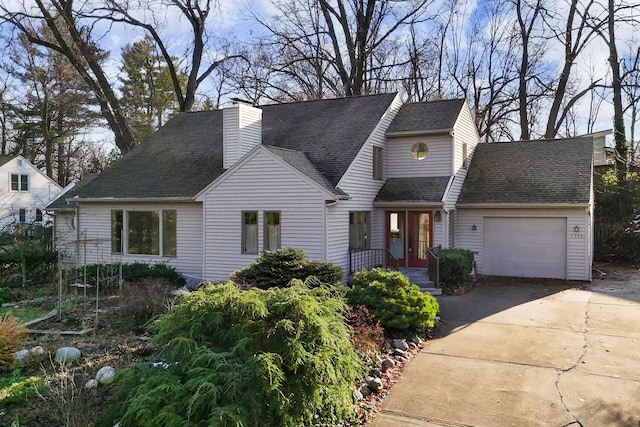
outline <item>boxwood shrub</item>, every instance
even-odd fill
[[[442,250],[438,253],[439,265],[440,281],[445,292],[452,292],[463,286],[468,282],[470,273],[473,267],[474,257],[473,253],[469,250],[456,248]]]
[[[363,270],[355,274],[351,282],[352,287],[347,294],[347,300],[350,305],[365,305],[369,312],[375,316],[388,334],[397,334],[420,333],[426,328],[434,326],[439,307],[437,300],[429,292],[422,292],[418,286],[410,284],[408,278],[399,272],[386,269],[376,268],[369,271]]]

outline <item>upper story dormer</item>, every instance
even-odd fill
[[[403,105],[386,132],[387,145],[385,156],[385,178],[434,177],[453,176],[468,166],[471,157],[479,138],[469,107],[464,99],[455,99],[417,103],[408,103]]]

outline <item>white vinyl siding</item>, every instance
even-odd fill
[[[223,109],[223,164],[225,169],[229,168],[237,161],[261,143],[262,131],[261,123],[262,119],[262,110],[245,104],[240,103],[232,107]]]
[[[370,237],[371,235],[371,248],[384,248],[384,219],[383,214],[373,212],[372,203],[385,181],[374,180],[372,176],[373,152],[372,146],[386,147],[383,150],[384,178],[389,178],[388,169],[389,151],[385,132],[398,111],[402,103],[398,95],[390,105],[338,184],[339,188],[351,196],[351,200],[342,200],[327,209],[327,261],[334,263],[348,273],[349,263],[349,212],[362,211],[372,211]]]
[[[455,177],[448,192],[445,196],[444,205],[447,210],[454,209],[463,184],[467,174],[467,168],[464,167],[465,160],[463,157],[465,153],[464,145],[466,144],[467,165],[469,166],[476,147],[479,142],[479,137],[472,117],[466,103],[461,110],[454,126],[454,135],[453,140],[454,148],[453,168]]]
[[[82,261],[86,239],[86,259],[88,264],[120,262],[129,263],[137,262],[152,263],[165,263],[177,269],[182,274],[198,278],[202,277],[202,203],[187,203],[80,203],[80,214],[76,223],[79,238],[77,250]],[[176,224],[176,230],[177,256],[165,257],[152,255],[116,254],[111,254],[111,214],[112,210],[134,211],[175,210],[177,219]]]
[[[591,242],[592,238],[590,217],[588,208],[562,208],[554,209],[550,207],[537,209],[480,209],[460,208],[456,210],[455,235],[455,245],[459,248],[464,248],[476,252],[475,257],[479,273],[482,273],[483,261],[483,237],[484,233],[483,226],[485,217],[552,218],[566,218],[566,244],[567,280],[591,280]],[[579,226],[579,231],[575,232],[575,226]],[[474,225],[477,230],[472,230]]]
[[[451,149],[452,145],[452,137],[448,134],[438,136],[410,137],[399,137],[389,138],[386,152],[386,177],[390,178],[411,177],[427,177],[450,176],[452,173],[452,153]],[[424,142],[428,148],[428,154],[426,158],[422,160],[414,160],[411,154],[411,149],[414,143]]]
[[[0,179],[0,228],[4,228],[10,224],[18,222],[20,209],[25,209],[25,221],[29,223],[35,221],[38,209],[43,210],[50,202],[54,200],[61,190],[60,186],[25,159],[18,156],[0,167],[0,176],[5,179]],[[18,191],[11,191],[11,175],[18,175]],[[49,216],[45,214],[43,218],[44,223],[49,220]],[[27,190],[21,189],[23,183],[27,184]],[[25,183],[23,176],[28,178]]]
[[[281,247],[294,247],[302,249],[310,260],[325,260],[325,221],[324,216],[326,195],[315,185],[306,181],[304,176],[276,159],[265,150],[257,150],[241,161],[244,162],[200,197],[204,201],[205,221],[205,277],[210,280],[219,281],[228,279],[229,275],[238,269],[246,267],[257,258],[258,254],[241,254],[241,211],[258,211],[258,253],[264,249],[264,212],[279,211],[281,226],[280,233]],[[371,172],[369,164],[369,177]]]
[[[473,118],[467,105],[465,104],[461,110],[454,126],[454,135],[456,145],[454,163],[454,170],[457,171],[461,168],[464,168],[464,161],[463,157],[464,149],[464,143],[467,143],[467,164],[469,165],[476,146],[479,142],[479,137]]]
[[[76,261],[76,246],[75,242],[77,238],[75,212],[69,211],[56,211],[54,218],[54,239],[56,250],[60,251],[64,262],[75,265]]]

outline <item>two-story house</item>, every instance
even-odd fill
[[[464,241],[465,233],[456,231],[459,216],[457,203],[479,140],[469,108],[463,99],[403,104],[397,94],[377,95],[271,105],[256,107],[240,102],[221,110],[180,114],[97,177],[84,181],[48,207],[55,213],[56,234],[61,248],[69,248],[81,241],[86,262],[166,262],[188,276],[218,281],[227,279],[230,273],[251,263],[262,250],[290,247],[302,248],[310,259],[333,262],[348,273],[363,266],[382,265],[426,269],[428,248],[457,246],[457,239]],[[502,165],[493,165],[488,174],[498,173]],[[485,249],[472,247],[480,260]],[[587,150],[591,154],[591,142],[587,140]],[[591,176],[585,176],[588,189]]]
[[[13,156],[0,156],[0,229],[4,229],[15,224],[34,223],[44,223],[49,219],[45,211],[45,207],[58,196],[62,189],[58,184],[47,176],[21,155]]]

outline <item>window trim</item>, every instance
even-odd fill
[[[11,173],[9,177],[9,185],[10,191],[21,192],[29,192],[29,174]],[[13,181],[15,176],[15,182]]]
[[[110,222],[111,226],[110,228],[111,254],[118,255],[123,255],[124,251],[125,243],[124,245],[125,237],[125,232],[124,234],[125,226],[125,211],[121,209],[115,209],[110,211]],[[120,228],[119,245],[119,249],[117,249],[116,244],[114,231],[114,214],[118,213],[120,214]]]
[[[263,211],[263,250],[275,250],[281,248],[281,232],[282,218],[281,211]],[[268,227],[273,225],[277,225],[278,229],[277,241],[274,249],[268,246],[272,246],[268,240],[269,235],[268,231]],[[269,214],[277,214],[278,224],[269,224],[267,223]]]
[[[370,237],[371,229],[370,230],[371,222],[371,211],[349,211],[349,248],[362,250],[366,249],[370,249],[371,241]],[[355,239],[352,236],[352,225],[364,225],[362,236],[355,236]],[[352,246],[354,239],[356,244]],[[361,245],[360,239],[364,244]],[[357,221],[362,220],[362,223]],[[355,224],[351,221],[355,221]]]
[[[125,255],[151,257],[164,258],[176,258],[178,255],[178,234],[177,225],[178,209],[112,209],[110,216],[110,243],[111,255]],[[131,239],[129,231],[129,214],[132,212],[158,212],[158,254],[138,253],[129,252]],[[175,211],[175,227],[176,249],[175,254],[167,254],[165,250],[165,235],[164,224],[165,212]],[[115,251],[113,221],[116,212],[120,212],[122,216],[121,231],[120,252]]]
[[[413,144],[412,145],[410,149],[410,154],[413,160],[418,161],[424,161],[429,155],[429,149],[428,145],[424,142],[417,142]],[[420,157],[421,149],[420,151],[421,146],[424,146],[424,156]]]
[[[259,250],[258,246],[259,246],[258,240],[259,230],[258,231],[259,217],[258,219],[259,212],[254,210],[241,210],[241,248],[241,254],[252,254],[250,255],[258,254]],[[247,234],[246,225],[255,225],[254,239],[255,241],[255,250],[252,248],[246,248],[246,242]],[[245,221],[245,214],[255,214],[255,224],[247,224]]]
[[[373,157],[372,161],[373,165],[373,172],[372,176],[374,180],[383,180],[384,175],[383,171],[384,155],[383,157],[384,150],[383,152],[383,147],[377,146],[373,146]]]

